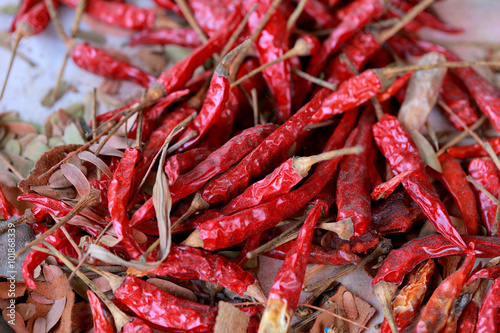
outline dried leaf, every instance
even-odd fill
[[[23,296],[26,290],[26,285],[22,282],[15,282],[13,286],[12,287],[11,282],[7,281],[8,282],[0,282],[0,298],[2,299],[6,299],[17,298]]]
[[[65,81],[61,81],[55,99],[53,99],[53,92],[55,88],[56,87],[49,89],[49,90],[43,98],[41,102],[42,106],[47,107],[51,107],[59,100],[69,91],[76,91],[76,88],[72,85]]]
[[[135,140],[120,136],[116,135],[112,135],[105,145],[106,146],[108,145],[113,148],[120,150],[124,150],[131,146],[135,144]]]
[[[101,239],[101,243],[109,247],[113,247],[117,245],[121,240],[109,235],[104,235]]]
[[[348,291],[346,291],[343,295],[343,304],[348,318],[355,320],[359,315],[358,310],[357,310],[353,294]]]
[[[76,197],[76,193],[73,189],[68,187],[64,188],[57,189],[52,187],[53,186],[46,185],[48,186],[35,186],[31,187],[31,190],[37,193],[45,196],[59,200],[68,199],[73,199]]]
[[[165,68],[168,64],[168,59],[167,59],[164,51],[158,52],[159,51],[143,48],[141,48],[138,53],[139,58],[142,60],[153,74],[159,74],[164,71]]]
[[[47,145],[40,142],[35,141],[31,141],[25,148],[22,153],[22,157],[23,156],[34,162],[35,162],[39,159],[41,155],[49,151],[50,149]]]
[[[44,277],[46,281],[51,281],[60,276],[63,275],[63,271],[58,266],[54,265],[44,265],[43,268]]]
[[[149,278],[147,282],[168,293],[174,296],[185,299],[190,300],[197,303],[197,298],[195,294],[190,290],[186,288],[180,286],[172,282],[163,279],[155,278]]]
[[[59,146],[65,145],[65,143],[61,137],[59,136],[55,136],[48,139],[48,145],[52,148]]]
[[[73,121],[77,121],[83,116],[84,110],[84,104],[82,103],[75,103],[66,107],[64,110],[72,119]]]
[[[14,139],[12,139],[6,142],[4,149],[14,154],[20,155],[21,151],[21,146],[18,140]]]
[[[16,305],[16,310],[22,317],[24,321],[26,321],[30,319],[36,312],[36,308],[34,304],[21,303]]]
[[[78,29],[78,30],[75,37],[81,39],[91,42],[93,44],[101,44],[101,45],[105,44],[107,40],[105,35],[96,32],[91,30],[90,31],[86,30]]]
[[[3,122],[8,122],[19,121],[20,119],[20,117],[19,112],[15,111],[8,111],[0,113],[0,121]]]
[[[0,13],[2,14],[11,15],[11,16],[15,15],[18,11],[19,6],[17,5],[12,4],[8,4],[0,7]]]
[[[64,140],[66,144],[85,144],[85,141],[76,125],[72,123],[66,127],[64,131],[63,140]]]
[[[29,332],[26,328],[25,324],[21,315],[16,311],[12,313],[10,309],[5,309],[2,311],[2,315],[5,320],[12,329],[17,333],[29,333]]]
[[[104,145],[102,149],[101,149],[99,153],[100,155],[109,156],[113,156],[121,158],[124,156],[124,152],[118,150],[108,146]],[[98,144],[94,144],[89,147],[89,150],[95,153],[97,150],[99,145]]]
[[[99,277],[92,280],[92,281],[96,286],[96,287],[104,293],[109,291],[112,290],[112,289],[108,280],[104,277]]]
[[[46,333],[47,329],[46,331],[47,322],[45,318],[44,318],[41,317],[36,319],[33,328],[33,333]]]
[[[147,242],[148,239],[146,235],[143,233],[135,229],[132,229],[133,237],[139,244],[143,244]]]
[[[87,196],[90,192],[90,184],[88,180],[81,170],[73,164],[67,163],[63,163],[61,166],[61,170],[63,174],[75,187],[80,196]]]
[[[94,154],[88,151],[83,151],[78,154],[78,157],[82,160],[91,163],[97,167],[105,174],[111,179],[113,178],[113,175],[111,171],[107,165],[98,157]]]
[[[249,323],[249,317],[245,313],[229,303],[221,301],[218,305],[219,308],[214,329],[214,333],[243,333],[247,332],[247,328]]]
[[[2,170],[0,170],[0,184],[4,185],[6,187],[17,187],[17,185],[20,179],[11,172]]]
[[[441,173],[442,172],[442,168],[437,155],[429,141],[419,132],[413,129],[408,129],[410,135],[414,141],[425,164],[429,166],[435,170]]]
[[[33,167],[34,163],[34,161],[32,161],[24,157],[7,152],[3,153],[7,156],[7,160],[10,160],[10,162],[14,168],[16,170],[24,177],[28,177],[29,174]]]
[[[36,292],[32,292],[30,295],[33,300],[35,303],[46,304],[53,304],[54,302],[54,300],[48,299],[42,295]]]
[[[109,95],[113,95],[117,94],[121,86],[121,81],[117,80],[109,79],[105,79],[98,87],[98,92],[99,90],[101,94]]]
[[[49,312],[46,316],[47,323],[46,328],[46,332],[50,331],[53,327],[57,324],[61,317],[65,308],[66,302],[66,297],[63,297],[63,298],[56,300],[54,304]]]
[[[39,134],[36,128],[31,124],[24,122],[3,122],[3,125],[8,132],[11,132],[18,136],[23,136],[29,133]]]

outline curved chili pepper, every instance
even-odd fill
[[[140,279],[133,277],[126,277],[122,283],[114,290],[115,297],[140,317],[163,328],[171,329],[186,330],[190,332],[208,332],[212,331],[215,324],[218,308],[199,304],[191,301],[175,297]]]
[[[136,260],[142,255],[143,251],[137,242],[133,237],[129,219],[127,213],[127,205],[130,198],[130,192],[135,174],[135,166],[140,157],[140,153],[137,149],[127,148],[123,157],[114,173],[113,178],[109,186],[108,193],[108,203],[109,211],[114,228],[118,237],[127,250],[129,255]]]
[[[337,217],[337,221],[350,218],[353,224],[354,230],[354,235],[350,238],[356,238],[362,236],[367,230],[371,220],[371,212],[370,187],[368,168],[368,156],[374,148],[372,136],[370,129],[375,119],[373,108],[366,108],[362,114],[357,128],[357,132],[353,131],[345,146],[353,146],[358,145],[362,147],[363,151],[358,154],[344,156],[340,162],[336,193],[336,201],[338,210]]]
[[[464,159],[478,157],[486,157],[490,154],[484,149],[482,145],[478,144],[472,144],[468,145],[459,147],[452,147],[447,150],[447,153],[452,156],[457,158]],[[500,154],[500,137],[496,137],[485,141],[491,145],[493,150],[496,154]]]
[[[124,62],[112,58],[106,51],[92,46],[87,43],[80,43],[72,50],[71,57],[77,66],[85,70],[97,75],[117,80],[130,80],[146,88],[156,79],[138,68]]]
[[[282,220],[295,214],[307,204],[327,183],[335,171],[341,157],[337,157],[319,164],[316,170],[306,182],[297,189],[281,196],[267,203],[241,211],[227,217],[222,217],[205,222],[198,226],[199,234],[199,238],[202,242],[204,249],[213,250],[230,246],[240,242],[252,235],[275,226]],[[341,122],[332,135],[335,142],[332,146],[337,149],[343,146],[345,141],[355,122],[355,117],[345,115]],[[294,119],[295,115],[289,119]]]
[[[468,168],[470,176],[493,195],[497,198],[500,190],[500,175],[496,166],[492,160],[488,158],[478,158],[471,161]],[[497,206],[486,194],[474,187],[473,189],[477,196],[482,222],[490,235],[493,231]]]
[[[192,9],[196,21],[204,32],[211,37],[219,33],[221,29],[226,29],[234,25],[233,30],[241,20],[242,16],[242,6],[240,1],[212,0],[190,0],[189,4]]]
[[[10,27],[9,33],[10,32],[14,32],[16,28],[16,24],[19,19],[27,12],[39,2],[39,0],[22,0],[20,4],[16,14],[15,13],[14,19]]]
[[[129,45],[133,46],[142,45],[167,45],[171,44],[189,48],[199,47],[202,43],[197,33],[192,28],[164,28],[151,31],[143,31],[136,34],[129,40]]]
[[[43,210],[58,217],[62,217],[66,215],[70,212],[72,208],[61,201],[48,197],[43,196],[35,193],[25,193],[18,196],[17,201],[27,201],[33,204]]]
[[[270,62],[278,58],[288,51],[289,47],[288,43],[289,35],[286,25],[286,18],[282,10],[278,7],[271,17],[254,44],[260,63],[263,64]],[[263,75],[276,102],[277,106],[277,116],[280,122],[284,122],[291,117],[291,70],[289,60],[284,60],[263,70]],[[248,23],[248,27],[252,33],[256,30],[260,22],[266,14],[270,6],[272,1],[268,0],[263,1],[253,0],[246,3],[249,8],[255,4],[260,5],[250,17]]]
[[[104,312],[104,308],[99,298],[91,291],[87,289],[87,294],[94,321],[94,329],[96,333],[113,333],[114,331],[113,326],[109,320],[106,316]]]
[[[500,278],[496,278],[493,283],[485,297],[478,314],[478,318],[476,326],[476,332],[481,333],[494,332],[498,332],[499,328],[500,328],[499,324],[500,292]]]
[[[165,9],[170,10],[174,12],[179,15],[182,15],[182,13],[177,5],[171,0],[153,0],[156,5]]]
[[[458,323],[457,332],[460,333],[466,333],[475,331],[475,328],[477,323],[478,315],[481,305],[486,294],[488,284],[488,280],[484,280],[480,282],[479,286],[470,301],[466,306],[462,313]]]
[[[336,233],[332,232],[325,234],[321,240],[321,245],[327,249],[332,250],[341,250],[349,252],[358,254],[362,253],[366,253],[371,250],[375,248],[380,241],[381,235],[376,231],[371,228],[361,236],[350,240],[345,240],[340,238]]]
[[[152,30],[155,28],[156,18],[156,14],[152,9],[140,8],[129,4],[99,0],[90,0],[86,2],[85,13],[98,20],[107,24],[127,29],[136,30]],[[76,8],[78,1],[76,0],[61,0],[63,3],[72,8]]]
[[[33,6],[17,19],[16,26],[16,31],[18,23],[24,22],[28,24],[30,36],[35,35],[43,31],[47,26],[50,21],[50,16],[45,1],[41,1]],[[57,8],[59,3],[56,0],[53,5]]]
[[[405,189],[419,205],[430,221],[436,229],[440,233],[452,242],[463,249],[467,249],[467,247],[458,233],[451,223],[449,216],[444,205],[439,198],[435,190],[432,186],[430,179],[425,170],[425,165],[419,154],[419,152],[412,139],[404,130],[402,126],[395,117],[385,114],[380,121],[373,126],[373,133],[375,141],[389,163],[395,175],[410,169],[415,169],[411,176],[403,180],[402,182]]]
[[[320,217],[322,208],[322,204],[317,204],[310,210],[293,246],[288,252],[275,278],[269,293],[267,305],[264,311],[259,330],[262,331],[287,331],[289,325],[294,312],[297,306],[301,292],[312,240],[315,227]]]
[[[453,302],[459,295],[474,265],[475,259],[475,255],[473,254],[467,256],[467,257],[461,268],[449,276],[436,288],[423,311],[415,330],[419,332],[437,332],[445,326],[448,317],[450,313]]]
[[[384,102],[388,100],[395,95],[406,86],[413,73],[409,71],[409,73],[404,74],[396,79],[393,83],[382,92],[378,93],[376,97],[379,102]]]
[[[479,218],[477,210],[476,201],[473,190],[471,189],[470,184],[466,179],[466,175],[459,162],[453,157],[445,153],[439,156],[439,160],[441,164],[443,171],[441,175],[435,175],[448,190],[452,195],[455,202],[459,208],[462,214],[462,218],[465,225],[467,234],[473,235],[477,234],[478,230]]]
[[[172,244],[168,257],[156,268],[143,272],[138,272],[130,268],[128,274],[134,275],[141,274],[139,275],[154,274],[160,276],[169,276],[186,280],[200,280],[214,283],[226,288],[242,296],[246,296],[252,294],[256,289],[260,291],[260,287],[259,283],[251,274],[229,260],[219,255],[210,253],[200,249]],[[266,298],[261,298],[260,301]]]
[[[435,268],[435,262],[430,258],[428,261],[417,269],[413,271],[409,277],[408,283],[401,289],[392,302],[392,310],[398,331],[402,332],[418,314]],[[385,318],[379,333],[392,333],[391,329],[387,320]]]
[[[170,185],[174,183],[180,175],[185,173],[191,170],[206,159],[211,153],[210,149],[204,148],[194,148],[185,152],[174,155],[170,157],[166,160],[164,169],[166,174],[167,174]]]
[[[465,88],[461,88],[461,83],[454,75],[447,71],[441,88],[440,95],[445,103],[459,118],[465,120],[465,124],[469,126],[476,122],[479,118],[479,113],[475,105],[471,103],[469,96],[466,92]],[[464,130],[463,126],[452,116],[446,112],[444,113],[452,125],[458,130]]]
[[[3,192],[2,187],[0,187],[0,212],[5,220],[7,220],[13,217],[14,216],[20,217],[22,215],[18,209],[8,201]]]

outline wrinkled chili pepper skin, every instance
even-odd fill
[[[145,45],[168,45],[172,44],[188,48],[194,48],[199,47],[202,43],[195,31],[190,28],[163,28],[151,31],[143,31],[136,34],[130,39],[129,44],[130,46]]]
[[[267,203],[255,207],[249,208],[226,217],[222,217],[207,221],[198,226],[199,236],[203,242],[203,247],[209,250],[213,250],[230,246],[239,243],[252,235],[270,228],[276,225],[283,219],[292,216],[302,209],[315,195],[319,193],[328,182],[335,171],[340,159],[341,158],[337,157],[319,164],[316,170],[311,177],[307,179],[305,183],[297,189],[281,196]],[[357,113],[346,114],[332,135],[334,143],[331,145],[333,149],[338,149],[343,146],[348,135],[354,126]]]
[[[137,149],[127,148],[123,157],[114,173],[113,178],[109,186],[108,193],[108,206],[112,222],[118,238],[122,240],[121,242],[125,247],[132,258],[137,259],[142,255],[143,251],[137,242],[133,237],[129,219],[127,213],[127,207],[130,197],[130,191],[135,175],[135,166],[140,157],[140,153]]]
[[[424,164],[412,139],[404,130],[402,126],[396,118],[390,115],[386,114],[372,128],[375,141],[381,151],[389,163],[392,171],[396,174],[415,168],[412,176],[402,181],[404,188],[420,206],[422,210],[436,229],[440,233],[452,242],[463,249],[467,248],[461,237],[451,223],[449,216],[444,205],[439,198],[425,170]]]
[[[310,120],[310,123],[317,123],[325,120],[333,116],[350,110],[363,103],[376,95],[381,90],[381,83],[379,78],[375,72],[371,69],[366,71],[345,81],[339,86],[337,90],[327,96],[319,109]]]
[[[466,175],[458,160],[446,153],[439,156],[439,160],[441,164],[443,171],[439,178],[440,182],[445,186],[452,195],[455,202],[459,208],[462,214],[462,218],[465,225],[467,234],[476,235],[478,231],[479,218],[477,210],[476,198],[470,184],[467,180]]]
[[[318,25],[325,29],[331,29],[335,28],[336,24],[338,24],[338,19],[326,8],[317,0],[308,0],[304,8],[304,12],[308,14]]]
[[[378,93],[376,97],[379,102],[384,102],[388,100],[395,95],[406,86],[413,73],[409,72],[404,74],[396,79],[389,87],[387,87],[385,91]]]
[[[17,201],[27,201],[33,204],[43,210],[58,217],[62,217],[66,215],[71,211],[71,207],[59,200],[33,193],[25,193],[18,196]]]
[[[242,192],[250,182],[260,176],[267,174],[273,167],[282,162],[287,158],[288,150],[296,140],[302,129],[310,118],[319,108],[326,92],[319,92],[313,99],[269,136],[256,148],[234,167],[229,170],[220,177],[211,181],[204,190],[202,196],[203,200],[212,205],[220,204],[226,202]]]
[[[104,313],[104,308],[99,298],[91,291],[87,289],[87,294],[94,321],[94,329],[96,333],[113,333],[114,330],[112,325]]]
[[[140,317],[147,320],[152,323],[168,329],[186,330],[190,332],[212,332],[218,308],[199,304],[194,302],[178,298],[167,293],[140,279],[133,277],[126,277],[124,281],[114,292],[115,297],[129,308]]]
[[[338,210],[337,221],[348,219],[352,220],[354,231],[352,238],[356,238],[361,236],[366,232],[371,221],[371,212],[370,185],[368,169],[368,157],[374,147],[372,136],[370,129],[375,119],[375,116],[372,108],[367,108],[362,114],[357,129],[357,134],[354,130],[351,135],[352,141],[348,140],[346,146],[359,146],[363,148],[363,151],[357,154],[344,156],[340,162],[339,171],[337,182],[336,201]]]
[[[500,328],[499,320],[500,296],[500,278],[496,278],[493,283],[485,297],[478,314],[478,318],[476,326],[476,332],[483,333],[498,332]]]
[[[167,175],[170,185],[174,183],[180,175],[185,173],[191,170],[206,159],[211,153],[210,149],[204,148],[194,148],[185,152],[174,155],[170,157],[166,161],[164,170]]]
[[[131,30],[153,30],[155,26],[156,15],[152,9],[141,8],[128,4],[107,1],[99,0],[91,0],[86,2],[85,13],[98,20],[107,24]],[[71,8],[76,8],[78,1],[76,0],[60,0]]]
[[[420,309],[421,304],[425,296],[431,278],[435,268],[435,262],[430,258],[426,263],[416,270],[413,271],[409,278],[408,282],[397,294],[392,303],[392,308],[395,321],[399,332],[402,332],[418,314]],[[387,320],[385,318],[379,333],[392,333],[391,329]]]
[[[455,76],[449,72],[446,73],[439,95],[443,98],[443,100],[458,117],[463,120],[466,125],[470,126],[476,122],[479,118],[479,113],[474,104],[472,104],[466,91],[458,84],[461,84]],[[456,118],[450,115],[446,111],[445,115],[453,126],[458,130],[464,130],[463,126],[456,120]]]
[[[9,30],[10,33],[14,32],[16,28],[16,23],[22,15],[29,11],[29,10],[39,2],[39,0],[22,0],[20,3],[19,7],[16,14],[15,13],[14,19]]]
[[[146,88],[155,80],[154,78],[138,68],[124,62],[116,60],[103,50],[92,46],[87,43],[80,43],[72,50],[71,57],[76,65],[82,69],[97,75],[117,80],[130,80]]]
[[[471,161],[468,168],[469,175],[494,196],[497,198],[500,190],[500,175],[497,168],[492,160],[488,158],[478,158]],[[497,206],[486,194],[474,187],[473,190],[476,194],[478,199],[479,209],[482,221],[488,232],[491,235],[494,226]]]
[[[270,62],[278,58],[288,51],[288,44],[289,34],[286,25],[286,18],[282,10],[278,7],[271,17],[254,44],[260,63],[263,64]],[[263,75],[276,102],[277,106],[277,116],[280,122],[285,122],[291,115],[291,70],[289,60],[283,60],[263,70]],[[249,9],[254,4],[260,5],[251,16],[248,22],[248,26],[251,32],[254,32],[265,15],[272,1],[268,0],[253,0],[246,3]]]
[[[35,35],[40,33],[46,28],[50,21],[50,16],[48,10],[44,1],[38,3],[32,7],[22,15],[18,19],[16,25],[23,21],[27,23],[29,27],[30,31],[29,30],[30,36]],[[58,2],[54,0],[54,5],[57,9],[58,5]]]
[[[459,270],[458,270],[446,278],[435,290],[428,302],[415,329],[415,332],[439,332],[445,325],[448,317],[450,313],[453,302],[459,295],[474,265],[475,259],[475,255],[469,255]]]
[[[458,147],[452,147],[447,150],[447,153],[457,158],[464,159],[478,157],[485,157],[489,156],[488,152],[484,149],[482,145],[478,144],[469,145]],[[500,154],[500,137],[496,137],[485,141],[491,145],[495,153],[496,154]]]
[[[217,34],[223,29],[234,29],[235,27],[240,21],[243,14],[242,6],[240,1],[212,0],[211,1],[205,0],[189,0],[188,2],[193,11],[194,16],[201,29],[210,37],[211,37]]]
[[[18,217],[22,215],[18,209],[13,205],[8,200],[5,196],[1,187],[0,188],[0,212],[5,220],[7,220],[14,216]]]
[[[138,318],[134,318],[132,321],[128,322],[123,326],[121,331],[119,332],[122,333],[153,333],[153,331],[145,322]]]
[[[173,243],[169,255],[158,267],[141,273],[142,274],[155,274],[159,276],[169,276],[181,279],[190,280],[200,280],[214,283],[229,289],[243,297],[249,286],[256,282],[256,279],[249,273],[227,259],[219,255],[210,253],[201,249],[184,246],[178,246]]]

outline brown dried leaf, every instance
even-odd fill
[[[426,165],[441,173],[442,172],[442,168],[436,153],[434,149],[430,143],[421,133],[416,130],[412,129],[408,129],[408,131],[419,151],[419,153]]]
[[[124,154],[123,152],[113,148],[106,145],[104,145],[102,149],[101,149],[99,153],[100,155],[109,156],[113,156],[121,158],[125,155]],[[89,147],[90,151],[94,152],[95,153],[96,152],[99,145],[98,144],[94,144]]]
[[[348,291],[346,291],[343,295],[343,302],[344,308],[348,317],[349,318],[355,320],[359,315],[355,302],[353,294]]]
[[[78,157],[82,160],[91,163],[97,167],[111,179],[113,178],[113,175],[111,171],[108,166],[104,163],[104,161],[94,154],[88,151],[83,151],[78,154]]]
[[[245,313],[229,303],[221,301],[218,305],[219,308],[214,329],[214,333],[243,333],[247,332],[247,328],[249,323],[249,317]]]
[[[76,91],[76,87],[72,85],[65,81],[61,81],[59,87],[59,88],[54,100],[53,95],[54,87],[50,89],[49,90],[43,98],[41,102],[42,106],[47,107],[51,107],[69,91]]]
[[[46,281],[51,281],[60,276],[63,275],[63,272],[60,267],[59,267],[55,265],[44,265],[43,267],[43,271],[44,277]]]
[[[60,320],[65,308],[66,302],[66,297],[63,297],[63,298],[56,300],[54,304],[49,312],[46,316],[47,324],[46,328],[46,332],[50,331],[58,322]]]
[[[36,292],[32,292],[30,296],[32,296],[31,297],[35,303],[44,304],[53,304],[54,302],[54,300],[49,299],[40,294]]]
[[[121,86],[121,81],[117,80],[109,79],[105,79],[97,88],[100,93],[107,95],[113,95],[117,94]]]
[[[138,53],[139,58],[142,60],[153,74],[160,74],[165,68],[168,64],[168,60],[164,51],[159,52],[151,49],[141,48]]]
[[[2,311],[2,315],[5,320],[12,329],[17,333],[29,333],[29,332],[26,328],[24,321],[21,315],[16,311],[12,313],[9,309],[5,309]]]
[[[71,332],[86,332],[93,327],[93,319],[91,309],[88,302],[84,301],[75,304],[73,308],[71,320]]]
[[[30,190],[30,186],[46,185],[52,173],[45,174],[51,167],[66,157],[67,154],[79,148],[81,145],[66,145],[56,147],[43,154],[37,161],[33,170],[33,172],[27,179],[20,182],[19,186],[24,193],[28,193]]]
[[[112,289],[108,280],[104,277],[99,277],[92,280],[92,281],[96,286],[96,287],[104,293],[109,291]]]
[[[66,179],[63,174],[61,170],[59,169],[54,172],[50,177],[48,181],[48,185],[52,188],[64,188],[72,186],[71,182]]]
[[[47,323],[45,318],[41,317],[36,319],[33,328],[33,333],[46,333],[47,330],[46,329]]]
[[[163,279],[155,278],[149,278],[147,282],[168,293],[174,296],[185,299],[190,300],[197,303],[197,298],[195,294],[190,290],[186,288],[180,286],[172,282]]]
[[[22,282],[15,282],[14,287],[13,285],[11,289],[11,284],[8,280],[7,282],[0,282],[0,298],[3,299],[17,298],[23,296],[26,290],[26,285]]]
[[[61,170],[63,174],[73,185],[76,189],[80,196],[87,196],[90,192],[90,184],[88,180],[81,170],[73,164],[67,163],[63,163],[61,166]]]
[[[73,189],[73,188],[66,187],[68,188],[57,189],[53,188],[52,187],[47,185],[48,186],[35,186],[31,187],[32,190],[37,193],[45,196],[59,200],[68,199],[72,199],[76,198],[76,193]]]
[[[21,303],[16,305],[16,311],[19,312],[23,319],[25,321],[29,320],[36,312],[36,308],[34,304]]]
[[[30,133],[38,134],[38,132],[34,126],[28,123],[24,122],[4,122],[3,125],[8,132],[11,132],[18,136],[23,136]]]

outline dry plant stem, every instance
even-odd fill
[[[25,179],[24,178],[18,170],[16,169],[15,168],[3,155],[3,154],[0,153],[0,160],[8,166],[9,170],[10,170],[21,180]]]
[[[422,11],[427,7],[432,4],[435,0],[424,0],[416,5],[401,18],[401,20],[392,27],[385,31],[381,32],[377,39],[381,45],[382,44],[399,31],[405,25],[411,21]]]
[[[281,234],[275,238],[260,246],[256,249],[247,253],[246,255],[248,259],[252,259],[279,246],[291,240],[295,239],[298,235],[300,226],[303,221],[302,221],[291,227]]]
[[[296,42],[295,46],[280,57],[277,58],[256,68],[245,75],[239,79],[232,83],[230,87],[232,88],[238,85],[247,79],[261,72],[265,69],[275,64],[288,59],[295,56],[301,56],[309,54],[310,45],[300,39]],[[245,53],[245,50],[241,51]]]
[[[431,139],[435,150],[437,150],[439,149],[439,145],[437,135],[429,120],[426,120],[426,127],[429,133],[429,135]]]
[[[469,133],[467,129],[464,129],[462,132],[452,139],[441,148],[436,154],[439,156],[444,153],[447,149],[452,147],[456,144],[463,139],[468,136]],[[483,115],[470,127],[470,131],[474,131],[484,124],[483,123],[487,120],[487,117]]]
[[[326,127],[336,123],[336,121],[332,119],[328,119],[326,120],[318,123],[310,124],[304,126],[303,130],[310,130],[318,128]]]
[[[7,70],[6,77],[5,77],[1,92],[0,93],[0,100],[2,99],[11,70],[20,40],[25,36],[30,35],[29,31],[30,29],[23,21],[16,26],[16,33],[14,39],[14,44],[12,48],[12,52],[11,56]]]
[[[317,310],[306,317],[300,321],[292,325],[292,330],[302,330],[304,326],[305,326],[313,320],[317,318],[322,312]],[[325,302],[322,308],[326,310],[333,306],[335,304],[331,301],[326,301],[328,302]]]
[[[99,153],[112,136],[117,132],[122,125],[127,123],[127,121],[133,114],[144,108],[140,105],[135,108],[131,109],[127,114],[125,114],[121,120],[111,127],[107,135],[100,143],[96,151],[96,154],[100,154]]]
[[[258,7],[258,5],[254,4],[249,11],[243,18],[233,33],[221,52],[219,61],[216,65],[215,68],[219,64],[222,59],[230,50],[234,43],[240,35],[243,30],[246,26],[250,17],[253,13]]]
[[[375,22],[367,25],[366,28],[368,30],[379,30],[384,28],[388,28],[392,27],[402,20],[398,18],[390,18],[388,19],[387,19]]]
[[[496,212],[495,217],[494,224],[492,230],[492,236],[496,237],[498,236],[498,232],[500,219],[500,205],[497,204]],[[497,201],[497,203],[500,202],[500,192]]]
[[[15,226],[23,224],[29,222],[29,223],[33,223],[37,221],[36,220],[30,210],[27,211],[30,213],[26,213],[21,216],[13,222],[11,223]],[[10,230],[9,224],[5,224],[7,225],[0,227],[0,235],[7,231],[9,228]]]
[[[75,11],[75,15],[73,23],[71,30],[71,38],[75,38],[79,30],[79,26],[85,9],[87,0],[79,0]]]
[[[317,274],[325,268],[328,266],[320,264],[315,264],[308,269],[306,270],[303,283],[303,286],[307,285],[310,279],[311,280]]]
[[[173,224],[172,223],[171,230],[172,232],[178,228],[182,223],[184,221],[188,218],[193,214],[198,211],[206,209],[210,206],[209,205],[208,203],[204,201],[199,193],[197,193],[193,199],[190,206],[186,212]]]
[[[101,194],[100,191],[92,187],[91,188],[90,193],[87,195],[81,198],[79,202],[72,208],[70,212],[54,225],[41,235],[16,252],[16,258],[18,257],[35,245],[49,236],[54,232],[61,227],[85,208],[93,206],[101,202],[100,198]]]
[[[471,183],[479,190],[483,193],[491,200],[496,204],[498,205],[498,199],[494,197],[491,193],[475,180],[470,176],[467,176],[466,179]]]
[[[62,226],[61,229],[64,234],[77,253],[78,255],[78,260],[80,260],[83,258],[83,254],[81,250],[76,243],[64,226]],[[53,216],[52,216],[53,218],[55,217]]]
[[[110,301],[108,297],[84,274],[80,271],[76,271],[76,275],[100,298],[110,311],[113,317],[117,331],[120,331],[124,325],[132,319],[120,310],[118,308],[114,303]],[[55,256],[64,263],[67,267],[73,271],[75,271],[75,266],[71,262],[49,243],[43,240],[43,244],[50,250],[51,254]],[[34,249],[37,250],[42,249],[35,245]]]
[[[178,6],[186,20],[191,27],[196,33],[200,38],[200,39],[204,44],[208,41],[207,37],[198,24],[195,19],[190,9],[185,0],[174,0],[175,2]]]
[[[259,117],[258,100],[257,91],[254,87],[251,91],[252,105],[254,120],[254,126],[257,126],[259,123]]]
[[[172,153],[187,142],[198,135],[198,131],[194,131],[192,132],[181,140],[179,141],[175,144],[168,148],[167,153],[167,154],[171,154]]]
[[[397,289],[397,285],[389,282],[382,281],[373,286],[373,293],[377,298],[383,310],[385,317],[387,320],[391,329],[392,333],[398,333],[397,325],[394,318],[392,306],[392,299]]]
[[[331,159],[337,157],[345,155],[356,154],[362,152],[363,148],[360,146],[353,146],[355,147],[344,148],[306,157],[298,157],[293,161],[292,165],[295,171],[301,176],[305,177],[312,166],[317,163]]]
[[[304,10],[306,4],[308,0],[301,0],[297,5],[295,9],[290,16],[287,22],[286,26],[288,31],[290,31],[295,25],[295,24],[303,10]]]
[[[334,91],[338,88],[337,87],[336,85],[324,80],[322,80],[296,68],[292,68],[292,72],[298,76],[313,83],[318,85],[319,86],[330,89],[330,90]]]
[[[142,136],[143,118],[143,112],[142,108],[139,112],[139,115],[137,121],[136,143],[136,148],[139,150],[141,150],[142,146]]]

